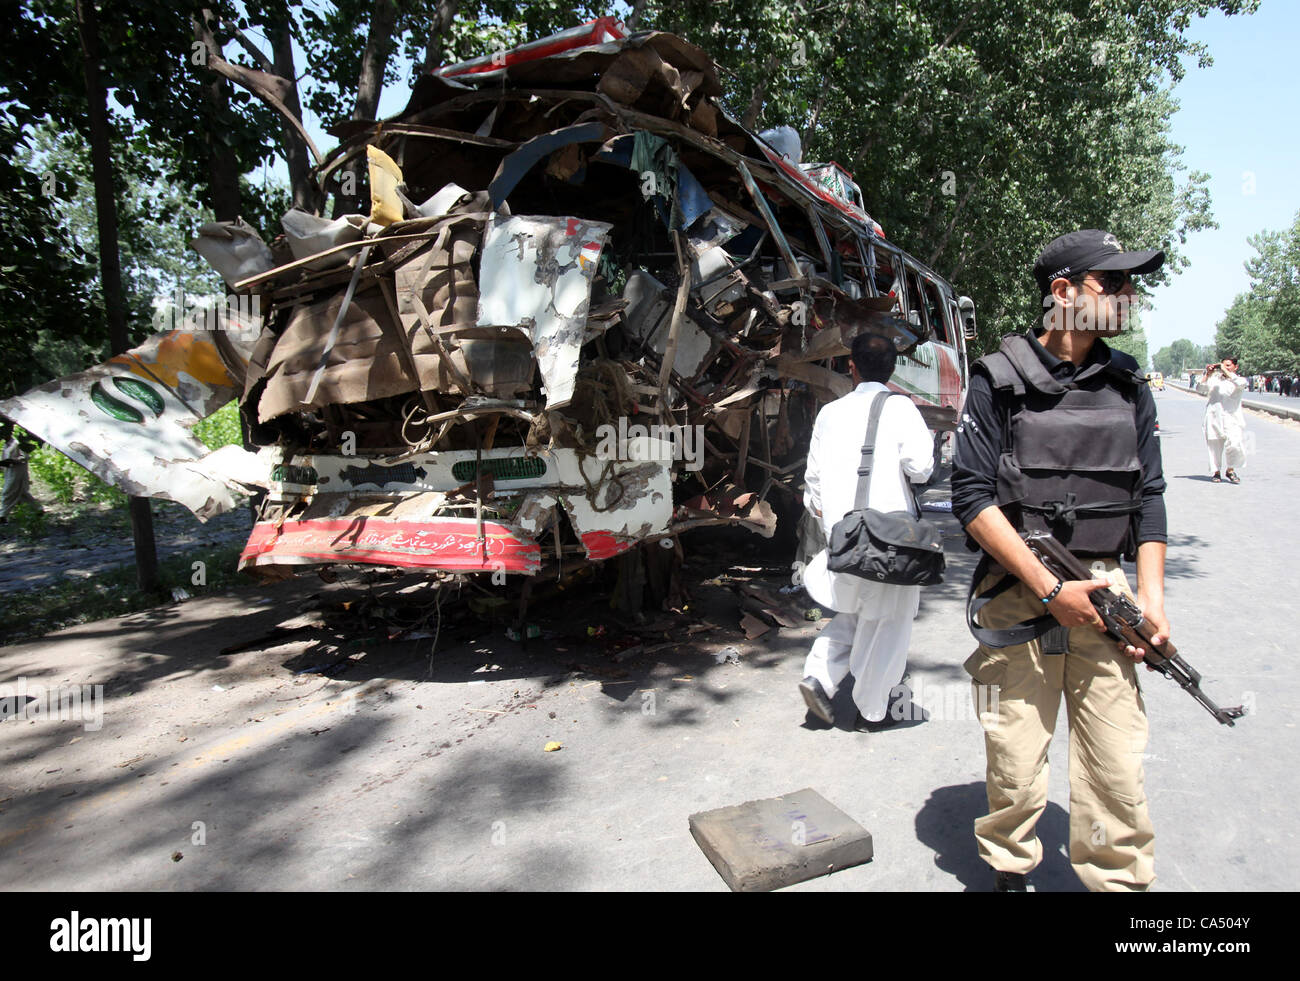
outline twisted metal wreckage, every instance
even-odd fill
[[[226,308],[91,369],[0,404],[0,411],[128,494],[176,499],[203,519],[237,505],[236,492],[265,492],[239,568],[274,577],[308,566],[356,563],[454,573],[538,573],[548,561],[598,560],[702,526],[734,523],[770,538],[775,529],[774,490],[797,516],[806,440],[818,408],[851,388],[846,371],[832,368],[858,331],[890,336],[903,355],[892,386],[913,396],[938,438],[954,427],[966,376],[963,329],[973,329],[973,310],[946,281],[887,241],[846,171],[833,164],[811,165],[744,130],[720,108],[718,69],[702,50],[668,33],[626,34],[608,18],[496,57],[444,68],[420,79],[404,112],[383,122],[342,124],[339,145],[318,168],[322,186],[368,173],[372,211],[330,220],[293,209],[272,248],[242,221],[206,225],[192,245],[220,271],[233,292]],[[193,424],[237,397],[252,451],[234,445],[209,454],[191,433]]]

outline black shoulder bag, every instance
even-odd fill
[[[918,517],[907,511],[881,512],[867,508],[876,438],[883,406],[892,393],[887,392],[873,399],[865,441],[862,447],[854,509],[833,526],[828,549],[827,568],[833,572],[857,576],[872,581],[894,585],[934,585],[942,582],[945,563],[941,534],[933,524],[919,517],[920,507],[909,481],[907,486],[917,507]]]

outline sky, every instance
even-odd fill
[[[1182,249],[1191,266],[1153,293],[1153,309],[1144,317],[1150,354],[1182,337],[1201,345],[1212,343],[1216,325],[1236,295],[1248,289],[1249,281],[1243,263],[1254,254],[1246,239],[1256,232],[1289,227],[1300,209],[1300,129],[1297,125],[1296,94],[1300,87],[1295,71],[1300,54],[1300,4],[1290,0],[1264,0],[1255,15],[1227,17],[1217,12],[1192,22],[1187,37],[1207,45],[1215,63],[1205,70],[1188,63],[1186,76],[1173,90],[1180,107],[1172,121],[1172,140],[1184,148],[1183,165],[1210,173],[1211,210],[1220,227],[1191,234]],[[1130,249],[1144,248],[1146,243],[1124,243]]]

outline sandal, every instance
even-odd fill
[[[1235,484],[1241,484],[1241,479],[1238,474],[1231,470],[1228,470],[1225,475],[1227,480]]]
[[[1212,482],[1223,482],[1219,472],[1215,472],[1211,478]]]

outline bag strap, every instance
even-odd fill
[[[897,393],[887,392],[875,394],[869,416],[867,431],[861,453],[854,507],[855,511],[867,509],[868,504],[873,458],[881,414],[885,403],[890,396]]]

